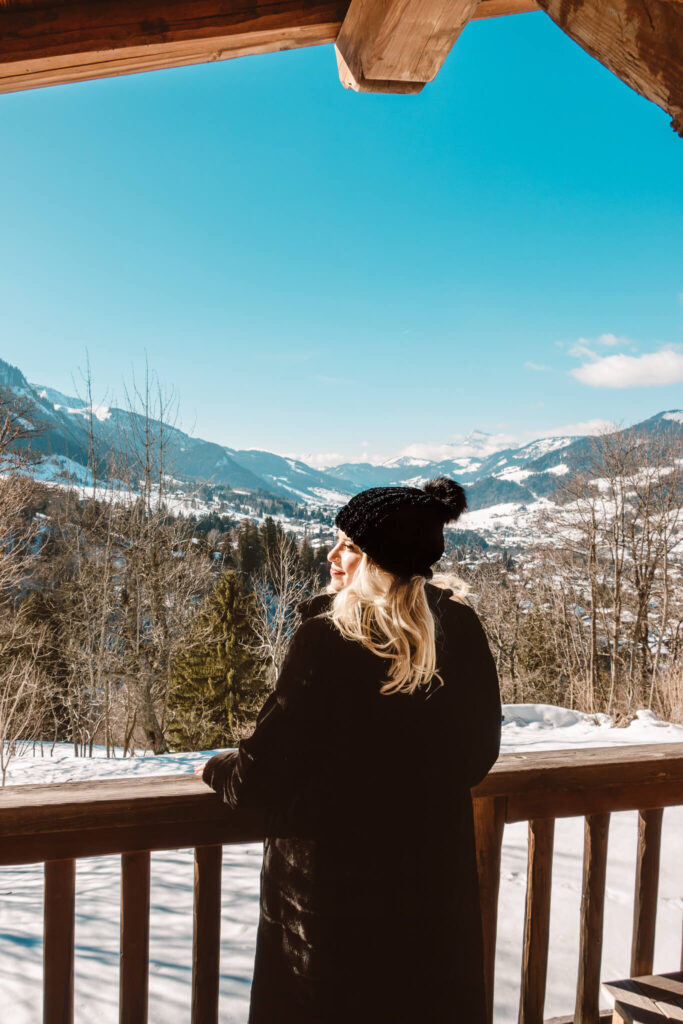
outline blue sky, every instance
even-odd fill
[[[579,424],[634,421],[683,404],[683,146],[663,112],[628,89],[539,13],[469,24],[434,82],[415,97],[358,95],[339,86],[333,47],[329,46],[0,96],[0,138],[4,157],[0,196],[3,244],[0,250],[1,355],[36,381],[71,393],[88,350],[98,399],[121,397],[123,381],[148,364],[178,396],[181,426],[226,445],[308,455],[313,462],[446,452],[472,430],[521,441]]]

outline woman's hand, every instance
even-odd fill
[[[203,774],[204,769],[206,762],[203,763],[192,768],[195,775],[201,778]]]

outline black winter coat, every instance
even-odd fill
[[[294,634],[274,691],[261,709],[254,732],[233,751],[217,754],[205,765],[204,778],[232,808],[262,807],[267,810],[259,921],[248,1024],[485,1024],[482,942],[470,788],[484,777],[499,754],[501,706],[495,665],[480,620],[469,606],[450,599],[451,592],[427,583],[425,590],[437,624],[437,666],[445,685],[435,681],[411,694],[380,695],[387,662],[343,636],[324,615],[332,598],[323,594],[300,606],[304,621]]]

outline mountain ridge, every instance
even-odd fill
[[[380,466],[351,462],[321,470],[312,468],[301,460],[258,449],[237,449],[192,436],[174,426],[166,425],[173,463],[172,476],[185,485],[206,484],[269,494],[305,505],[338,505],[365,487],[419,485],[438,475],[455,476],[467,489],[469,509],[474,510],[511,502],[527,503],[553,497],[560,478],[585,466],[590,450],[590,435],[543,436],[518,447],[507,446],[482,455],[471,454],[432,460],[406,455],[393,457]],[[0,359],[0,387],[24,403],[27,420],[42,432],[30,442],[33,451],[44,460],[57,456],[85,469],[89,458],[88,425],[91,413],[87,402],[46,385],[29,383],[19,368]],[[92,424],[98,449],[107,453],[122,451],[143,422],[139,413],[118,407],[92,404]],[[625,429],[639,436],[663,429],[683,432],[683,411],[667,409]],[[468,435],[473,444],[490,436],[476,429]]]

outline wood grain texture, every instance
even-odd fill
[[[43,970],[43,1024],[73,1024],[74,1014],[74,929],[75,907],[75,861],[70,859],[51,862],[45,865]]]
[[[484,957],[484,964],[487,998],[487,1015],[489,1024],[493,1022],[493,1008],[495,968],[501,853],[505,819],[505,802],[503,798],[484,798],[473,801],[474,819],[477,850],[477,863],[482,922]]]
[[[390,83],[412,83],[421,85],[433,80],[462,30],[475,12],[479,0],[406,0],[352,0],[336,42],[338,65],[347,72],[341,76],[342,84],[362,92],[368,83],[384,82],[385,91],[391,91]],[[348,74],[355,84],[348,86]]]
[[[126,852],[255,841],[265,838],[264,812],[257,810],[230,811],[203,782],[189,774],[142,779],[123,779],[45,786],[8,787],[0,792],[0,865]],[[506,822],[683,804],[683,744],[660,745],[502,755],[487,778],[473,790],[476,805],[481,799],[500,798],[496,806]]]
[[[221,845],[195,848],[194,919],[192,973],[192,1024],[218,1024],[220,968],[221,886],[222,857],[223,851]]]
[[[614,1013],[627,1024],[683,1024],[683,972],[673,972],[665,974],[641,976],[603,984],[603,988],[614,1004]]]
[[[0,5],[0,93],[178,66],[335,42],[349,5],[347,0],[177,0],[1,0]],[[533,0],[481,0],[479,17],[494,17],[538,9]]]
[[[565,1015],[548,1018],[544,1021],[544,1024],[573,1024],[574,1020],[574,1014],[569,1015]],[[613,1014],[611,1010],[609,1011],[601,1011],[598,1019],[594,1024],[610,1024],[613,1018]]]
[[[555,821],[548,819],[529,821],[527,886],[526,897],[522,970],[519,1015],[519,1024],[543,1024],[548,962],[553,850]]]
[[[653,967],[659,874],[663,809],[639,811],[638,822],[638,844],[635,887],[633,934],[630,972],[633,977],[651,974]]]
[[[150,855],[149,851],[122,854],[121,863],[121,953],[120,976],[119,1017],[120,1024],[146,1024],[148,1017],[149,937],[150,889]]]
[[[540,10],[539,4],[534,0],[481,0],[473,15],[471,20],[477,20],[495,17],[526,13],[531,13]]]
[[[340,80],[345,88],[360,92],[418,94],[427,82],[433,80],[467,21],[541,10],[535,0],[462,0],[448,4],[438,0],[385,0],[352,0],[336,42],[335,50]]]
[[[610,814],[595,814],[587,817],[585,823],[583,877],[581,910],[579,965],[574,1024],[594,1024],[599,1015],[600,977],[602,953],[607,850]]]
[[[683,783],[683,743],[664,743],[660,744],[614,746],[570,751],[536,751],[501,755],[485,779],[472,791],[476,797],[568,790],[629,784],[676,782]]]
[[[164,850],[191,847],[197,843],[203,845],[256,842],[266,837],[262,811],[244,810],[226,813],[222,821],[167,823],[149,827],[140,826],[130,827],[125,826],[64,832],[42,832],[36,836],[24,835],[16,837],[0,836],[0,865],[32,863],[73,857],[98,856],[143,850]]]
[[[96,782],[77,782],[60,785],[7,787],[0,792],[0,831],[2,835],[36,834],[49,831],[76,831],[120,825],[124,820],[127,826],[153,826],[157,824],[224,820],[229,810],[206,784],[191,773],[143,778],[100,780]]]
[[[647,809],[683,804],[683,784],[679,781],[663,781],[659,783],[629,783],[613,786],[601,786],[598,782],[592,787],[569,790],[559,789],[555,792],[534,791],[509,796],[507,800],[506,822],[512,822],[547,817],[562,818],[616,811]]]
[[[683,4],[678,0],[605,0],[539,0],[539,4],[565,33],[634,90],[659,106],[671,115],[673,129],[683,135]]]

